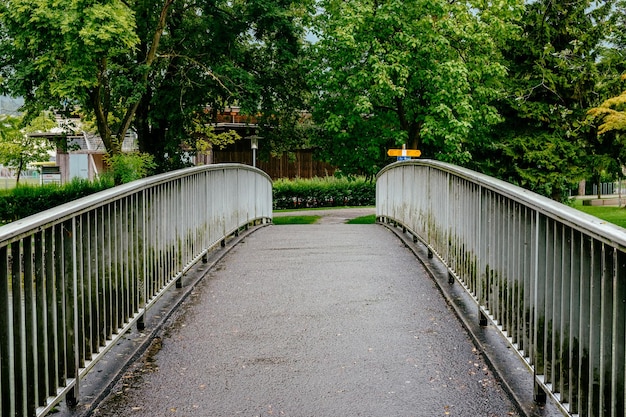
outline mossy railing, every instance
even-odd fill
[[[598,219],[523,189],[460,167],[434,161],[415,160],[395,163],[382,170],[377,177],[377,216],[379,220],[397,223],[427,245],[430,253],[436,255],[447,267],[451,276],[460,281],[474,298],[480,311],[481,324],[493,321],[535,374],[536,400],[551,394],[570,415],[618,417],[625,416],[626,334],[626,230],[606,223]]]
[[[64,398],[70,403],[80,400],[80,381],[133,324],[142,325],[144,313],[197,262],[204,258],[207,252],[244,227],[264,222],[272,217],[272,186],[270,178],[260,170],[244,165],[225,164],[190,168],[144,179],[98,193],[0,227],[0,408],[2,416],[43,416]]]

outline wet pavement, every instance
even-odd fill
[[[110,390],[105,402],[93,404],[86,414],[98,416],[487,416],[518,416],[522,411],[506,392],[481,353],[482,348],[472,339],[432,278],[403,241],[382,225],[346,225],[344,219],[374,213],[373,208],[327,213],[317,225],[265,226],[246,236],[195,285],[188,288],[188,297],[145,343],[151,342],[145,354],[130,366]]]

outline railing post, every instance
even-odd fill
[[[79,361],[78,348],[78,340],[77,321],[78,311],[76,261],[76,229],[74,219],[66,221],[63,225],[62,233],[63,251],[63,280],[65,284],[65,296],[64,305],[66,309],[65,313],[66,343],[65,341],[66,367],[66,374],[68,378],[74,379],[74,384],[66,396],[66,402],[71,406],[77,405],[79,394],[78,361]]]
[[[11,380],[10,363],[10,357],[11,341],[10,337],[12,324],[9,315],[9,304],[10,300],[9,293],[9,285],[8,250],[5,245],[0,248],[0,394],[1,392],[0,402],[1,416],[7,416],[12,415],[12,410],[14,401],[10,400],[13,398],[10,382]]]
[[[547,400],[547,395],[543,388],[543,386],[540,382],[538,378],[540,377],[535,373],[534,384],[533,388],[534,390],[534,401],[538,404],[545,404]]]

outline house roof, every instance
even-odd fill
[[[57,123],[59,127],[54,128],[47,132],[31,133],[29,136],[45,138],[52,140],[62,138],[67,138],[67,148],[70,153],[81,153],[102,154],[106,153],[106,148],[102,139],[98,134],[87,132],[80,129],[80,120],[74,119],[67,119],[57,116]],[[129,130],[126,134],[122,146],[122,152],[131,152],[137,150],[137,134],[133,131]]]

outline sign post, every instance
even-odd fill
[[[409,160],[413,157],[419,157],[421,154],[421,150],[407,149],[405,144],[402,149],[388,149],[387,155],[392,157],[396,156],[398,161]]]

